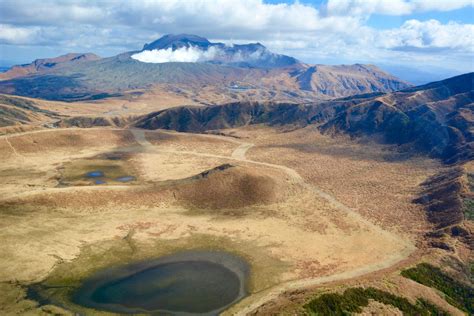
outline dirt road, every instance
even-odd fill
[[[160,149],[158,152],[178,154],[184,154],[232,160],[263,166],[274,168],[284,171],[294,183],[298,184],[309,190],[319,197],[326,200],[334,207],[345,212],[349,216],[360,222],[364,223],[381,234],[389,236],[396,239],[405,246],[402,251],[395,253],[381,261],[377,263],[359,268],[328,276],[306,279],[297,280],[286,282],[252,295],[239,302],[232,310],[238,310],[238,312],[232,312],[232,315],[245,315],[249,314],[263,304],[274,299],[283,292],[321,284],[334,281],[338,281],[358,277],[390,267],[405,259],[416,249],[412,243],[390,232],[385,230],[362,217],[361,215],[349,207],[340,202],[333,196],[306,182],[296,170],[283,165],[274,164],[251,160],[246,158],[247,151],[254,146],[254,144],[240,141],[223,136],[213,135],[205,135],[205,137],[210,137],[233,142],[240,145],[232,152],[230,157],[226,156],[195,152],[191,151],[167,150]],[[147,151],[155,151],[157,150],[146,138],[144,130],[133,129],[132,132],[137,142],[141,145],[145,147]],[[181,135],[196,135],[194,134],[178,133]]]
[[[159,148],[148,141],[146,137],[146,130],[134,129],[130,129],[138,146],[122,149],[125,150],[139,150],[154,153],[170,153],[178,155],[185,154],[233,161],[278,169],[286,173],[289,181],[296,185],[300,185],[317,196],[329,202],[333,207],[343,211],[348,216],[360,223],[362,223],[383,235],[387,236],[403,245],[401,250],[393,253],[388,256],[381,258],[379,262],[328,276],[294,280],[285,282],[251,295],[240,302],[235,306],[228,313],[239,315],[245,315],[250,313],[266,302],[270,301],[285,291],[317,285],[329,282],[349,279],[362,276],[377,271],[388,268],[407,258],[415,249],[412,243],[390,232],[383,229],[364,218],[358,213],[349,207],[338,201],[335,197],[320,189],[312,184],[305,181],[297,171],[287,166],[248,159],[245,154],[254,146],[254,144],[229,137],[217,135],[199,135],[199,137],[213,138],[233,143],[237,146],[229,156],[191,151],[185,151]],[[0,136],[0,139],[4,137],[10,145],[8,137],[11,138],[21,135],[72,129],[52,129],[48,130],[33,131],[6,136]],[[196,134],[176,133],[182,136],[196,136]],[[94,187],[95,190],[101,190],[103,187]],[[11,146],[12,151],[15,152],[15,148]],[[125,130],[121,129],[113,128],[113,130]]]

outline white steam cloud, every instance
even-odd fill
[[[212,46],[205,50],[201,49],[198,47],[191,46],[189,47],[184,47],[174,50],[171,48],[156,50],[145,50],[139,53],[134,54],[130,57],[141,62],[150,63],[184,62],[201,62],[214,61],[228,63],[250,62],[258,60],[269,54],[263,49],[258,49],[252,52],[251,53],[225,49],[221,47]]]
[[[202,50],[198,48],[190,46],[192,47],[182,47],[173,51],[172,48],[157,50],[145,50],[130,57],[141,62],[150,63],[156,63],[179,62],[203,62],[213,60],[219,52],[215,47],[211,47],[206,50]]]

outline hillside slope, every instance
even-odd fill
[[[340,97],[346,95],[346,91],[353,91],[352,95],[373,92],[385,92],[401,90],[407,87],[406,83],[391,75],[372,65],[366,65],[357,64],[353,65],[339,65],[333,66],[323,65],[307,66],[296,71],[290,74],[295,78],[297,83],[302,90],[313,91],[319,92],[331,97]]]
[[[322,131],[343,132],[356,136],[361,135],[382,134],[386,142],[401,144],[411,143],[418,148],[436,157],[441,157],[448,162],[465,161],[474,158],[474,72],[463,75],[370,99],[347,108],[321,127]]]
[[[48,118],[57,117],[57,115],[53,112],[41,109],[32,101],[20,98],[13,97],[2,95],[0,95],[0,128],[18,125],[29,124],[33,124],[36,122],[42,122]]]
[[[50,70],[55,69],[59,67],[63,67],[74,64],[83,62],[97,60],[101,58],[95,54],[89,53],[70,53],[65,55],[59,56],[54,58],[38,59],[28,64],[14,66],[10,69],[3,73],[0,73],[0,80],[5,80],[22,77],[30,75],[39,74],[47,72]]]
[[[409,146],[418,151],[443,159],[449,163],[474,159],[474,84],[474,72],[430,84],[392,93],[380,95],[362,95],[329,101],[304,104],[247,102],[231,103],[220,106],[198,107],[179,107],[152,113],[143,117],[136,122],[134,126],[150,129],[170,129],[187,132],[197,132],[262,123],[274,125],[295,124],[302,126],[310,124],[317,124],[322,132],[329,133],[346,133],[355,137],[364,135],[373,136],[385,142]]]

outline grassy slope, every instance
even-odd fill
[[[434,288],[444,293],[446,301],[452,305],[464,311],[474,314],[474,288],[459,282],[440,270],[440,269],[427,263],[421,263],[415,267],[402,271],[402,275],[424,285]]]
[[[362,312],[362,308],[368,306],[370,300],[374,300],[382,303],[386,305],[391,305],[399,309],[405,315],[449,315],[430,303],[422,299],[418,299],[415,305],[411,303],[405,298],[400,297],[384,291],[370,287],[368,288],[352,288],[345,290],[343,294],[333,293],[323,294],[309,302],[305,307],[306,311],[311,315],[331,316],[348,315]]]

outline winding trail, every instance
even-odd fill
[[[276,298],[285,291],[298,289],[323,284],[329,282],[345,280],[366,275],[381,270],[389,268],[395,265],[406,258],[416,249],[413,244],[408,241],[401,238],[397,235],[383,229],[364,218],[357,212],[340,202],[332,195],[305,181],[297,171],[287,166],[251,160],[246,157],[246,153],[255,145],[226,136],[205,134],[198,134],[199,137],[213,138],[233,143],[238,145],[231,154],[230,156],[219,155],[208,153],[201,153],[193,151],[184,151],[158,148],[148,141],[145,134],[147,130],[137,129],[107,128],[110,130],[127,130],[131,132],[136,142],[143,150],[155,153],[170,153],[180,155],[184,154],[228,160],[268,167],[280,170],[286,173],[292,183],[299,185],[312,192],[317,196],[327,201],[335,208],[345,212],[346,216],[366,225],[381,235],[385,236],[403,246],[402,250],[393,253],[389,256],[378,262],[351,270],[327,276],[308,279],[291,280],[253,294],[235,305],[232,310],[236,310],[232,315],[246,315],[250,314],[264,304]],[[9,137],[15,137],[24,135],[63,130],[83,130],[80,128],[56,128],[58,129],[39,130],[0,136],[0,139],[4,139],[12,150],[15,155],[21,156],[10,142]],[[181,136],[196,136],[196,134],[178,133]],[[101,190],[101,187],[94,187],[93,190]],[[104,128],[90,128],[93,129],[101,130]]]
[[[234,150],[231,155],[232,158],[242,160],[246,160],[246,153],[250,148],[254,146],[254,144],[250,143],[241,143],[241,145]]]
[[[248,315],[264,304],[276,298],[285,291],[292,290],[318,285],[329,282],[344,280],[362,276],[370,273],[389,268],[394,265],[407,258],[416,248],[412,243],[374,224],[363,217],[357,212],[337,200],[335,197],[311,184],[307,183],[296,170],[283,165],[261,162],[248,159],[246,156],[247,151],[254,146],[254,144],[231,139],[225,136],[215,135],[201,135],[205,137],[214,138],[235,143],[240,145],[232,152],[231,156],[227,156],[189,151],[158,149],[151,144],[146,138],[145,131],[138,129],[130,129],[136,141],[148,151],[156,151],[165,153],[184,154],[239,161],[246,163],[274,168],[284,171],[289,177],[292,182],[299,185],[312,192],[317,196],[327,201],[334,207],[345,212],[347,216],[351,217],[355,220],[363,223],[381,235],[390,239],[395,240],[403,245],[403,249],[390,255],[379,262],[340,273],[322,277],[289,281],[276,285],[270,288],[254,294],[244,299],[236,305],[239,310],[232,315]],[[179,133],[179,135],[188,136],[195,136],[196,134]]]
[[[18,153],[14,146],[11,143],[8,137],[9,136],[5,136],[4,138],[9,147],[13,150],[12,151],[14,154],[15,155],[22,158],[23,160],[24,158],[24,156]]]
[[[185,154],[213,158],[230,160],[239,161],[256,165],[264,166],[282,170],[296,183],[303,184],[304,180],[294,169],[281,165],[269,163],[250,160],[246,158],[246,153],[254,144],[242,142],[223,136],[215,135],[205,135],[197,134],[177,133],[181,136],[194,136],[198,135],[204,137],[217,139],[232,142],[240,145],[232,152],[231,156],[218,155],[214,154],[191,151],[166,149],[159,149],[153,146],[146,138],[144,130],[136,129],[130,129],[136,141],[148,151],[175,154]]]

